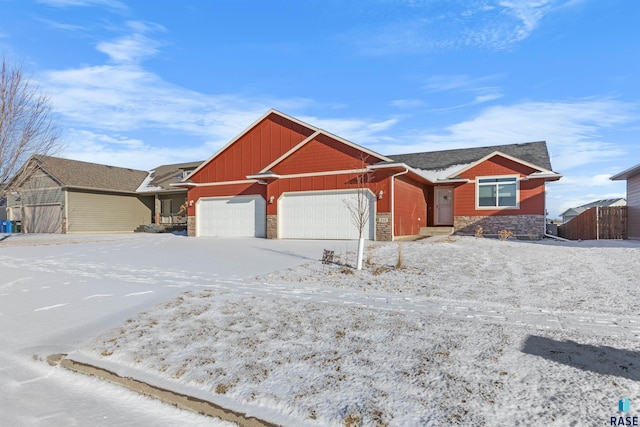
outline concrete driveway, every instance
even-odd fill
[[[71,352],[105,331],[117,326],[140,311],[187,291],[219,283],[241,282],[256,276],[321,258],[323,248],[341,251],[356,249],[356,242],[332,241],[283,241],[259,239],[234,239],[190,238],[172,235],[133,234],[128,235],[56,236],[13,235],[0,240],[0,419],[3,425],[23,426],[116,425],[140,426],[157,425],[216,425],[216,421],[194,414],[187,413],[95,379],[68,372],[60,368],[48,366],[44,360],[48,354]]]

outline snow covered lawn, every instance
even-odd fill
[[[366,270],[358,272],[339,264],[355,262],[342,242],[325,242],[326,249],[336,249],[342,263],[324,265],[314,259],[292,268],[240,281],[213,280],[131,318],[69,356],[76,360],[89,362],[135,378],[186,393],[284,425],[496,425],[610,425],[610,418],[622,415],[616,410],[619,398],[631,399],[631,417],[640,414],[640,286],[640,244],[631,242],[531,242],[451,237],[403,243],[370,243],[366,255]]]

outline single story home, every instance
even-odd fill
[[[150,172],[34,154],[7,185],[6,193],[7,201],[6,211],[10,220],[21,221],[22,231],[28,233],[64,233],[131,232],[146,224],[157,223],[168,224],[187,221],[185,211],[180,222],[178,209],[186,203],[186,190],[169,185],[183,179],[202,162],[161,166]]]
[[[374,240],[391,240],[428,233],[428,227],[448,227],[457,233],[475,234],[477,227],[482,227],[485,234],[495,234],[505,229],[517,235],[541,236],[545,231],[545,184],[560,179],[561,175],[553,171],[545,142],[539,142],[386,156],[275,110],[270,110],[201,165],[186,179],[177,185],[188,189],[188,233],[192,236],[243,236],[285,239],[358,239],[358,229],[354,224],[352,206],[357,205],[359,195],[365,194],[368,220],[363,237]]]
[[[640,240],[640,163],[630,168],[611,177],[612,180],[626,180],[627,202],[627,238],[629,239]]]
[[[559,215],[562,217],[562,222],[565,224],[585,211],[591,208],[596,207],[605,207],[626,206],[626,198],[614,198],[612,199],[603,199],[595,201],[579,206],[567,209]]]

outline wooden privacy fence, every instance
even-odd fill
[[[621,239],[627,239],[627,206],[617,206],[615,207],[594,207],[585,211],[565,224],[559,225],[558,232],[559,236],[571,240]]]

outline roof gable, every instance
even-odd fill
[[[497,175],[505,173],[509,173],[518,172],[524,175],[530,175],[536,172],[548,172],[539,167],[500,152],[496,151],[482,158],[477,161],[458,170],[452,173],[448,178],[454,178],[460,176],[464,176],[466,172],[476,169],[481,167],[484,171],[483,174],[487,172],[488,165],[484,163],[490,163],[494,166],[489,169],[495,169],[490,171],[489,175]]]
[[[539,170],[552,171],[550,159],[545,141],[527,143],[470,148],[438,151],[395,155],[389,155],[393,160],[404,163],[415,168],[426,170],[440,170],[449,168],[456,165],[469,166],[498,153],[509,157],[533,166]]]
[[[276,110],[271,109],[255,122],[219,150],[210,158],[204,162],[191,174],[190,179],[195,183],[245,180],[247,176],[258,172],[318,130],[314,127]]]
[[[281,175],[291,174],[360,169],[364,166],[378,163],[383,157],[352,143],[346,142],[324,133],[317,132],[288,152],[275,162],[267,167],[262,172],[269,170]]]

